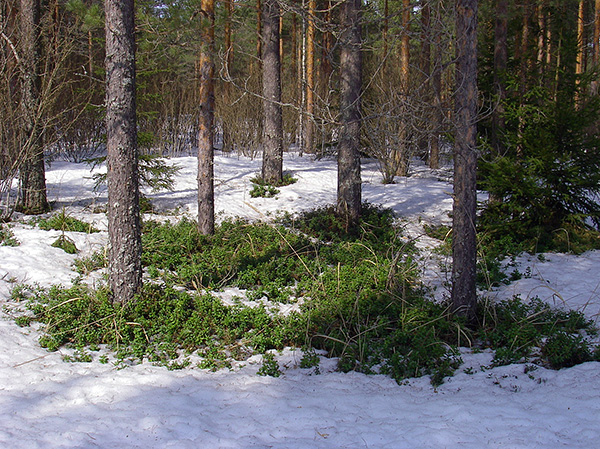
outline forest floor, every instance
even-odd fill
[[[590,362],[556,371],[528,363],[491,367],[492,353],[461,349],[463,364],[443,385],[433,388],[427,377],[411,379],[399,385],[387,376],[336,372],[336,360],[321,356],[320,374],[299,367],[302,351],[289,348],[276,355],[283,376],[277,378],[257,376],[262,357],[257,355],[231,369],[212,372],[196,368],[173,371],[147,362],[122,369],[109,362],[69,363],[62,360],[71,350],[48,352],[38,345],[36,327],[19,328],[11,316],[10,290],[17,284],[69,285],[76,276],[72,266],[76,257],[86,256],[106,246],[106,214],[99,212],[106,201],[106,190],[95,192],[89,165],[55,161],[47,173],[47,187],[55,212],[62,210],[99,228],[102,233],[67,233],[81,252],[74,256],[50,245],[60,236],[60,231],[45,231],[27,222],[30,217],[16,216],[10,228],[20,245],[0,247],[0,447],[13,449],[52,448],[286,448],[387,448],[402,449],[439,448],[586,449],[597,447],[600,436],[600,362]],[[449,261],[433,249],[441,243],[423,233],[423,224],[450,224],[452,183],[450,169],[433,171],[415,162],[410,177],[398,179],[396,184],[383,185],[376,161],[363,161],[363,200],[395,210],[405,238],[414,240],[421,253],[419,261],[423,282],[437,299],[447,296]],[[335,203],[337,170],[334,160],[287,154],[283,165],[299,182],[282,188],[275,198],[250,198],[251,180],[260,170],[260,161],[240,156],[216,155],[216,208],[220,219],[234,216],[267,220],[282,211],[297,212]],[[567,254],[520,255],[505,268],[522,274],[517,281],[481,292],[493,301],[519,295],[526,300],[536,296],[554,306],[580,310],[598,323],[600,316],[600,250],[577,255]],[[172,192],[146,193],[164,220],[196,215],[196,158],[182,157],[169,160],[181,167]]]

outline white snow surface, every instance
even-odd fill
[[[389,377],[335,372],[335,361],[322,357],[320,376],[299,367],[301,352],[290,348],[276,355],[284,375],[278,378],[257,376],[261,361],[258,355],[234,369],[214,373],[196,368],[175,371],[145,363],[119,370],[111,363],[65,363],[61,357],[70,350],[48,352],[38,345],[36,329],[18,327],[11,318],[10,289],[19,282],[68,285],[75,276],[71,265],[75,257],[49,246],[61,233],[43,230],[17,221],[11,227],[21,246],[0,246],[0,302],[2,306],[0,330],[0,448],[121,448],[282,448],[376,448],[405,449],[433,448],[588,449],[600,447],[600,363],[592,362],[557,371],[540,368],[527,372],[523,364],[489,368],[493,354],[463,351],[464,365],[440,387],[434,389],[427,378],[411,379],[400,386]],[[336,170],[335,160],[285,155],[284,166],[299,182],[283,188],[275,199],[251,199],[251,178],[260,171],[260,160],[218,154],[215,161],[216,181],[216,207],[220,215],[265,219],[279,211],[296,212],[335,202]],[[423,235],[421,223],[448,223],[452,188],[447,171],[433,172],[416,163],[411,176],[391,185],[382,185],[376,162],[363,161],[363,200],[393,208],[401,218],[407,238],[415,239],[423,252],[423,276],[437,295],[443,296],[445,276],[429,250],[434,241]],[[523,298],[537,296],[557,306],[580,309],[597,321],[600,311],[600,251],[580,255],[550,254],[519,257],[512,267],[527,275],[520,280],[487,294],[500,300],[518,294]],[[106,244],[106,215],[93,211],[106,202],[106,192],[93,193],[90,169],[87,165],[57,162],[47,171],[48,198],[71,215],[89,221],[105,232],[94,234],[67,233],[85,256]],[[193,217],[197,213],[195,159],[182,157],[170,160],[181,167],[174,191],[148,195],[160,211],[179,207],[179,214]]]

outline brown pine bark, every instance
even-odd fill
[[[131,301],[140,290],[142,285],[141,244],[138,181],[138,157],[136,131],[135,69],[134,12],[134,0],[105,0],[106,29],[106,102],[108,207],[109,255],[109,280],[113,301],[123,303]]]
[[[577,27],[577,47],[576,70],[576,74],[581,75],[584,71],[584,48],[585,44],[584,33],[584,4],[583,0],[579,0],[578,12]]]
[[[477,0],[456,0],[457,17],[456,22],[457,56],[456,65],[456,110],[455,114],[456,128],[454,155],[454,189],[452,249],[453,255],[451,300],[454,312],[470,321],[474,319],[477,300],[476,291],[476,256],[477,246],[475,225],[477,200],[476,189],[477,149],[476,150],[477,78]]]
[[[324,19],[326,29],[323,32],[322,46],[321,67],[320,69],[321,73],[321,90],[326,97],[326,95],[330,80],[333,70],[332,63],[333,36],[331,30],[330,30],[332,22],[332,10],[333,6],[331,0],[327,0],[327,8],[325,12]]]
[[[22,93],[21,106],[23,121],[22,163],[19,168],[20,192],[19,210],[29,214],[39,214],[50,210],[46,192],[44,156],[43,149],[43,129],[39,113],[40,109],[41,71],[40,0],[20,0],[21,58],[20,62],[21,74],[21,89]]]
[[[349,222],[356,222],[360,216],[361,210],[361,173],[359,149],[361,121],[362,58],[361,51],[361,0],[345,0],[342,5],[341,16],[341,23],[342,29],[340,37],[341,45],[340,67],[341,77],[341,117],[342,121],[338,147],[338,176],[337,199],[337,212]]]
[[[410,79],[410,28],[411,6],[411,0],[403,0],[402,21],[402,34],[400,42],[400,88],[404,96],[408,99]],[[394,156],[397,176],[406,176],[408,173],[408,147],[407,140],[408,135],[406,126],[401,127],[399,138],[401,147],[394,152]],[[401,107],[402,109],[401,116],[408,113],[405,107]]]
[[[430,168],[435,169],[439,168],[440,142],[440,136],[444,116],[442,106],[442,69],[443,65],[441,43],[441,31],[437,26],[433,31],[434,35],[433,40],[433,60],[434,66],[432,78],[433,109],[431,126],[430,153],[429,164]],[[439,2],[434,10],[436,24],[440,24],[441,12],[441,8]]]
[[[313,137],[314,133],[314,122],[313,118],[314,112],[315,71],[315,24],[316,0],[309,0],[308,5],[308,14],[306,44],[306,110],[307,118],[305,127],[304,146],[304,151],[308,153],[314,153]]]
[[[280,8],[277,0],[263,0],[262,47],[262,74],[263,96],[263,152],[262,175],[263,180],[270,184],[277,184],[281,182],[283,177],[283,131],[281,97],[281,69],[279,47],[279,20]]]
[[[202,12],[202,28],[203,32],[199,60],[199,102],[200,108],[198,146],[198,171],[197,175],[198,193],[198,228],[201,234],[210,235],[214,233],[215,222],[214,205],[214,152],[213,148],[214,132],[214,74],[215,70],[214,53],[215,42],[214,27],[215,17],[214,0],[202,0],[201,4]]]
[[[226,64],[226,73],[231,73],[233,66],[234,51],[233,42],[232,29],[232,25],[234,10],[234,0],[227,0],[226,3],[227,8],[227,12],[225,24],[224,28],[225,40],[225,48],[226,54],[225,58]],[[213,33],[214,36],[214,30]]]

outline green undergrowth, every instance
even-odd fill
[[[477,335],[482,345],[495,349],[494,365],[502,365],[524,361],[535,361],[552,368],[562,368],[593,360],[600,360],[600,352],[589,342],[588,337],[595,337],[599,333],[593,321],[587,319],[582,312],[552,308],[537,297],[523,302],[518,296],[494,305],[484,304],[481,308],[481,324]]]
[[[15,236],[13,232],[8,225],[2,224],[0,222],[0,246],[19,246],[19,243]]]
[[[281,191],[277,188],[280,187],[287,186],[296,183],[297,179],[293,177],[290,173],[284,173],[281,182],[273,183],[268,183],[262,178],[258,176],[251,179],[252,184],[253,182],[253,187],[249,193],[252,198],[260,198],[258,197],[270,198],[275,197]]]
[[[118,366],[148,360],[174,369],[189,366],[193,359],[199,368],[216,369],[228,367],[255,354],[291,346],[303,348],[313,358],[302,362],[319,372],[315,349],[339,358],[339,370],[388,374],[399,382],[413,376],[430,375],[435,386],[456,370],[461,362],[458,347],[496,348],[495,364],[526,360],[556,368],[597,358],[597,354],[586,338],[594,332],[592,324],[574,312],[557,312],[535,301],[525,306],[520,300],[481,307],[479,326],[469,327],[449,313],[449,307],[426,299],[419,284],[419,274],[413,261],[415,250],[402,239],[390,211],[365,204],[363,219],[356,224],[346,223],[335,215],[334,208],[324,208],[294,216],[281,216],[276,224],[230,220],[218,225],[213,236],[199,235],[195,222],[184,220],[174,224],[145,222],[143,234],[143,264],[154,280],[147,281],[137,300],[124,306],[112,304],[106,289],[91,290],[79,284],[71,288],[15,289],[13,300],[26,300],[28,312],[17,318],[20,325],[38,322],[42,325],[41,345],[52,351],[67,345],[76,351],[70,360],[89,361],[93,349],[106,345],[113,353]],[[247,289],[247,302],[265,297],[271,302],[227,306],[209,292],[228,287]],[[264,357],[260,374],[279,375],[281,371],[271,355]],[[88,272],[105,262],[100,253],[93,260],[82,261],[80,270]],[[277,303],[297,303],[297,310],[285,316],[277,312]]]
[[[70,216],[63,209],[62,211],[47,218],[36,220],[37,225],[43,230],[56,230],[65,232],[69,231],[71,232],[94,233],[101,232],[93,226],[83,221]]]

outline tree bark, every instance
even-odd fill
[[[313,121],[314,107],[315,75],[315,26],[316,0],[308,0],[308,21],[306,43],[306,111],[307,117],[305,129],[304,146],[304,151],[308,153],[314,153],[314,148],[313,138],[314,130],[314,119]]]
[[[402,34],[400,44],[400,87],[402,94],[406,100],[405,104],[408,103],[410,78],[410,30],[411,8],[411,0],[403,0],[402,21]],[[397,176],[407,176],[409,163],[408,138],[408,132],[406,124],[400,127],[399,135],[400,147],[394,151],[394,157]],[[400,115],[407,115],[409,112],[406,105],[400,105],[401,110]]]
[[[19,168],[20,172],[20,195],[19,210],[29,214],[38,214],[48,211],[50,208],[47,200],[43,146],[43,126],[40,122],[41,60],[40,0],[20,0],[21,53],[21,88],[22,92],[21,105],[23,120],[23,140],[22,147],[23,159]]]
[[[578,12],[577,23],[577,50],[576,65],[576,69],[575,74],[581,75],[584,71],[584,50],[585,46],[584,29],[585,22],[584,21],[584,4],[583,0],[579,0]]]
[[[456,314],[464,316],[470,321],[474,319],[477,300],[476,291],[476,256],[477,246],[475,225],[477,200],[476,193],[476,176],[477,160],[476,137],[477,89],[477,0],[456,0],[457,17],[456,22],[457,49],[456,72],[456,132],[454,154],[454,187],[452,247],[453,253],[452,282],[452,299],[453,309]]]
[[[136,128],[134,10],[134,0],[105,0],[106,26],[106,101],[108,204],[109,256],[109,282],[114,302],[125,303],[131,301],[140,290],[142,283],[140,219],[139,212],[138,169],[138,158]]]
[[[227,12],[224,30],[225,36],[225,49],[226,53],[225,57],[226,65],[226,73],[231,73],[233,66],[234,49],[233,45],[232,28],[232,24],[234,12],[234,0],[227,0],[226,3],[227,8]],[[214,30],[213,35],[214,37]]]
[[[443,65],[441,43],[442,30],[439,29],[439,24],[441,21],[441,6],[438,2],[435,7],[435,17],[436,27],[432,30],[434,34],[433,55],[434,68],[432,74],[433,113],[432,116],[429,166],[433,169],[439,168],[440,142],[440,135],[444,118],[442,106],[442,75]]]
[[[214,233],[215,222],[214,203],[214,149],[213,145],[214,137],[214,74],[215,70],[214,57],[214,48],[215,44],[214,29],[215,15],[214,0],[202,0],[201,4],[202,14],[202,39],[199,60],[199,103],[200,107],[198,145],[198,171],[197,175],[198,193],[198,230],[205,235],[210,235]]]
[[[361,113],[362,68],[361,41],[361,0],[345,0],[342,6],[341,17],[342,32],[340,37],[341,43],[340,69],[341,73],[341,117],[342,121],[338,149],[338,169],[337,210],[339,215],[343,217],[349,222],[357,222],[361,212],[361,173],[359,148],[360,142]]]
[[[421,96],[423,101],[428,105],[432,103],[431,62],[431,47],[432,43],[431,22],[431,11],[429,3],[425,3],[422,7],[421,12],[421,16],[420,45],[421,49],[420,62]],[[430,148],[430,129],[429,124],[430,117],[426,117],[426,123],[423,123],[423,132],[420,136],[418,144],[419,148],[421,154],[425,155],[426,160],[430,160],[429,146]]]
[[[262,48],[263,116],[263,153],[262,178],[267,183],[275,185],[282,181],[283,151],[283,135],[281,93],[281,69],[279,49],[279,5],[277,0],[263,0]]]
[[[505,148],[503,141],[503,137],[505,130],[505,116],[504,103],[506,99],[506,74],[508,59],[507,32],[508,30],[508,0],[497,0],[495,13],[496,17],[495,25],[494,52],[494,90],[496,97],[496,106],[492,114],[492,127],[491,144],[495,155],[503,155]]]
[[[595,71],[600,63],[600,0],[595,0],[594,7],[594,12],[593,53],[592,57],[593,59],[593,67]],[[591,84],[591,89],[592,95],[598,95],[598,79],[594,79]]]
[[[593,56],[593,62],[596,67],[600,62],[600,0],[595,0],[594,13],[594,33]]]

